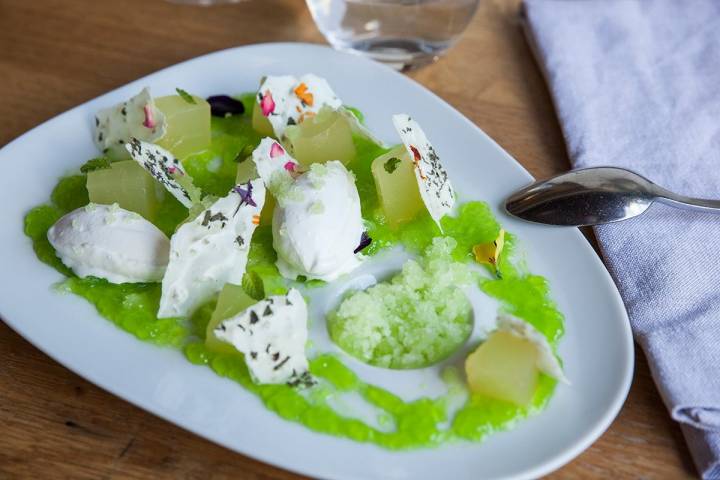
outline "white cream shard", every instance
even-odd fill
[[[48,230],[47,237],[62,262],[81,278],[91,276],[105,279],[112,283],[156,282],[163,278],[168,262],[169,240],[159,229],[136,213],[122,209],[117,204],[109,205],[88,204],[65,215]]]
[[[125,146],[131,157],[153,176],[160,183],[179,201],[185,206],[190,208],[197,199],[177,180],[183,176],[189,179],[183,167],[181,162],[171,153],[160,146],[140,140],[136,138],[132,138]]]
[[[421,197],[429,213],[433,219],[442,230],[440,221],[443,216],[451,212],[455,200],[454,192],[447,173],[442,165],[436,152],[417,122],[413,120],[406,114],[398,114],[393,116],[393,123],[402,140],[409,155],[414,164],[414,169]]]
[[[308,362],[305,353],[305,347],[307,340],[307,306],[301,294],[295,289],[290,289],[287,295],[270,296],[232,317],[221,322],[214,331],[217,338],[233,345],[236,349],[244,354],[246,363],[254,382],[258,384],[309,383]]]
[[[294,181],[293,174],[299,167],[299,163],[281,146],[279,142],[271,138],[267,137],[262,139],[257,148],[253,151],[252,156],[259,178],[263,180],[267,188],[276,198],[281,199],[289,190]]]
[[[545,336],[529,323],[525,321],[509,315],[502,314],[498,316],[497,323],[497,329],[527,340],[535,346],[538,354],[537,361],[537,368],[542,372],[566,384],[570,383],[564,374],[562,367]]]
[[[165,116],[155,105],[148,89],[144,88],[139,94],[114,106],[99,111],[95,117],[95,123],[94,142],[100,150],[118,158],[128,158],[124,145],[134,138],[153,143],[165,135],[167,127]]]
[[[227,283],[240,285],[246,267],[251,239],[259,220],[265,197],[265,188],[261,180],[254,180],[245,184],[234,187],[226,197],[221,198],[204,210],[193,220],[181,225],[170,240],[170,259],[162,284],[162,292],[158,318],[188,316],[199,306],[220,290]]]
[[[342,103],[325,79],[312,74],[307,74],[298,78],[291,76],[269,76],[264,78],[257,93],[257,101],[264,116],[268,118],[278,139],[283,140],[286,126],[299,124],[308,116],[317,114],[324,105],[336,109],[340,108]]]

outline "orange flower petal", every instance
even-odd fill
[[[314,101],[313,94],[307,91],[309,89],[305,83],[300,83],[294,90],[295,95],[307,106],[312,106]]]

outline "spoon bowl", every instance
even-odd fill
[[[587,226],[617,222],[643,214],[656,201],[680,208],[716,212],[720,211],[720,201],[697,199],[675,194],[655,184],[641,175],[628,170],[612,167],[597,167],[571,171],[543,181],[536,182],[515,192],[506,200],[505,207],[510,214],[531,222],[564,226]]]

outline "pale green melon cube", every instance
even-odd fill
[[[393,229],[397,228],[402,224],[414,219],[425,207],[421,198],[413,164],[404,147],[400,146],[377,158],[373,162],[371,168],[381,206],[388,224]]]
[[[526,339],[505,331],[496,331],[467,358],[465,365],[469,387],[472,392],[524,406],[531,402],[538,383],[539,373],[537,367],[537,351],[536,346]]]
[[[216,307],[207,326],[205,342],[206,346],[209,350],[221,353],[237,353],[237,351],[232,345],[217,338],[214,333],[214,329],[223,321],[241,312],[258,302],[246,294],[244,290],[241,286],[230,284],[226,284],[219,295]]]
[[[142,167],[134,159],[112,163],[110,168],[95,170],[87,174],[87,187],[90,203],[109,204],[118,203],[121,208],[138,213],[149,221],[154,221],[164,194],[162,186]]]
[[[356,157],[356,152],[352,136],[352,132],[347,118],[336,111],[325,107],[316,116],[307,117],[301,124],[294,126],[289,126],[286,130],[286,135],[288,139],[291,152],[301,165],[308,166],[313,163],[321,163],[337,159],[345,165],[350,164]]]
[[[236,179],[236,184],[243,184],[255,179],[259,177],[258,176],[255,164],[251,157],[249,157],[244,160],[238,164],[237,168]]]
[[[256,101],[253,108],[252,119],[252,126],[255,131],[264,136],[274,137],[275,136],[273,128],[268,118],[263,115],[259,105]]]
[[[209,103],[200,97],[194,96],[195,104],[189,102],[178,95],[158,97],[154,100],[157,108],[165,115],[167,128],[165,135],[158,140],[157,144],[173,153],[178,159],[183,159],[192,154],[205,150],[210,147],[211,137],[211,116]]]

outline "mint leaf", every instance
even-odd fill
[[[191,104],[196,104],[196,102],[195,98],[186,91],[182,89],[176,87],[176,91],[180,97],[188,103]]]
[[[97,170],[106,169],[111,167],[111,161],[106,157],[98,157],[90,160],[80,167],[81,173],[86,173]]]
[[[391,158],[387,160],[384,164],[384,169],[390,174],[391,174],[396,170],[398,166],[401,161],[399,158],[395,157],[391,157]]]

